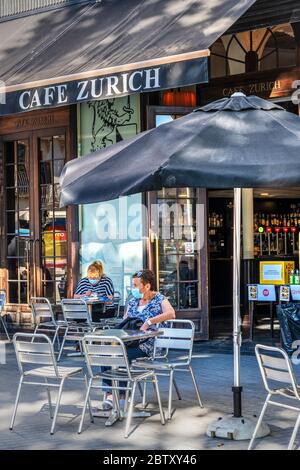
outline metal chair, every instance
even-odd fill
[[[261,345],[256,345],[255,351],[260,370],[265,388],[268,394],[264,404],[255,429],[251,440],[248,449],[251,450],[263,420],[268,405],[272,405],[278,407],[295,411],[299,414],[288,446],[288,450],[293,450],[294,444],[300,425],[300,408],[283,403],[275,399],[281,397],[300,402],[300,388],[296,381],[290,360],[286,352],[280,348]]]
[[[79,344],[80,351],[82,352],[81,341],[84,335],[91,332],[95,326],[93,324],[91,320],[87,303],[82,299],[62,299],[61,304],[63,314],[65,331],[60,350],[58,358],[58,363],[60,360],[65,347],[65,342],[75,342],[75,344]]]
[[[155,370],[158,376],[169,376],[168,412],[166,417],[171,420],[172,414],[172,391],[174,386],[178,397],[181,401],[181,398],[178,387],[174,376],[176,372],[189,372],[191,375],[196,394],[200,407],[203,408],[202,401],[191,363],[192,359],[192,355],[195,326],[193,322],[189,320],[171,320],[173,321],[164,322],[163,326],[159,326],[159,330],[163,332],[163,335],[155,337],[153,358],[142,358],[138,359],[132,363],[133,367],[138,368]],[[143,405],[146,406],[146,389],[144,389]],[[168,354],[177,350],[177,356],[172,357]],[[187,352],[183,358],[182,355],[183,351]],[[180,351],[181,356],[178,356],[178,351]]]
[[[114,294],[114,300],[115,314],[115,318],[119,318],[120,316],[120,309],[121,299],[121,295],[120,291],[115,291]]]
[[[10,428],[12,430],[15,422],[22,386],[26,385],[46,387],[47,391],[50,415],[50,418],[53,419],[50,434],[53,435],[56,423],[64,385],[66,380],[73,378],[77,375],[82,373],[83,369],[80,367],[62,367],[58,366],[55,357],[53,346],[50,339],[45,334],[34,334],[16,333],[13,338],[17,361],[20,374],[20,379],[14,408]],[[58,388],[58,395],[53,415],[53,409],[50,390],[52,388]],[[49,380],[56,381],[56,383],[50,383]]]
[[[126,392],[126,397],[131,391],[131,398],[126,420],[125,439],[129,436],[134,404],[136,389],[139,384],[150,380],[154,385],[160,412],[161,423],[165,424],[164,414],[162,408],[157,378],[155,372],[150,370],[136,371],[132,370],[129,364],[126,349],[123,342],[120,338],[112,336],[108,336],[86,335],[83,341],[83,347],[88,373],[88,387],[85,401],[81,420],[78,431],[79,435],[81,433],[87,406],[88,406],[90,397],[91,389],[97,389],[110,388],[113,395],[114,407],[114,411],[117,415],[117,419],[122,419],[123,416],[119,406],[118,391]],[[113,383],[110,387],[102,384],[102,379],[108,379]],[[99,373],[101,367],[110,369]],[[126,388],[119,382],[127,382]],[[125,410],[127,411],[128,401],[126,400]]]
[[[32,310],[33,322],[35,326],[34,334],[38,333],[40,329],[42,333],[49,333],[53,334],[52,344],[55,345],[55,341],[57,341],[58,349],[60,349],[59,332],[60,324],[56,321],[54,313],[51,305],[48,299],[44,297],[32,297],[30,301],[31,308]]]
[[[4,289],[0,289],[0,321],[4,330],[6,336],[9,341],[10,341],[10,337],[7,330],[6,323],[3,316],[4,316],[4,309],[6,302],[6,290]]]
[[[118,291],[116,291],[115,290],[113,303],[115,308],[115,314],[113,317],[104,319],[104,323],[106,327],[114,327],[118,325],[122,319],[120,316],[120,315],[121,293]]]

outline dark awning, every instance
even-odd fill
[[[7,107],[11,106],[11,112],[18,112],[18,102],[21,94],[10,96],[12,93],[60,84],[70,83],[73,91],[80,81],[130,72],[153,67],[170,67],[191,61],[190,67],[164,70],[167,77],[172,76],[173,83],[165,82],[165,87],[180,86],[207,81],[207,69],[206,58],[209,54],[208,49],[256,0],[213,0],[209,2],[204,0],[104,0],[85,4],[69,6],[58,10],[42,12],[35,15],[12,20],[0,24],[0,44],[1,80],[5,82],[8,100]],[[48,92],[48,96],[25,95],[26,106],[33,97],[33,108],[53,105],[66,104],[68,88]],[[119,95],[117,86],[111,86],[112,91]],[[3,104],[0,108],[0,114],[6,114]],[[136,83],[133,88],[143,91],[143,87],[138,87]],[[131,92],[125,84],[125,94]],[[129,79],[122,76],[120,80]],[[82,91],[83,97],[88,95]]]
[[[280,24],[299,22],[300,20],[300,5],[299,0],[257,0],[253,6],[243,15],[239,19],[230,29],[229,32],[233,33],[266,27],[273,26]]]

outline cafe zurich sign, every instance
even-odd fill
[[[207,82],[208,76],[207,58],[193,60],[180,62],[149,68],[140,69],[128,72],[117,73],[109,75],[93,77],[87,79],[70,81],[33,88],[25,88],[22,84],[22,89],[14,91],[10,91],[11,86],[6,89],[2,87],[2,92],[0,108],[0,116],[8,115],[52,107],[63,106],[79,103],[92,100],[101,100],[115,98],[138,93],[149,92]]]

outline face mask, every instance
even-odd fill
[[[89,279],[89,283],[90,282],[92,286],[96,286],[99,282],[99,279]]]
[[[142,299],[143,297],[143,295],[138,288],[132,288],[131,292],[135,299]]]

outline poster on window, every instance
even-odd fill
[[[258,296],[258,301],[267,301],[272,302],[276,301],[276,296],[275,285],[258,285],[257,288],[258,293],[257,298]]]
[[[290,300],[290,287],[288,286],[280,286],[280,293],[279,298],[280,302],[289,302]]]
[[[290,286],[291,296],[293,301],[300,301],[300,285],[292,285]]]
[[[249,285],[248,288],[248,299],[250,302],[253,301],[257,301],[257,285]]]

